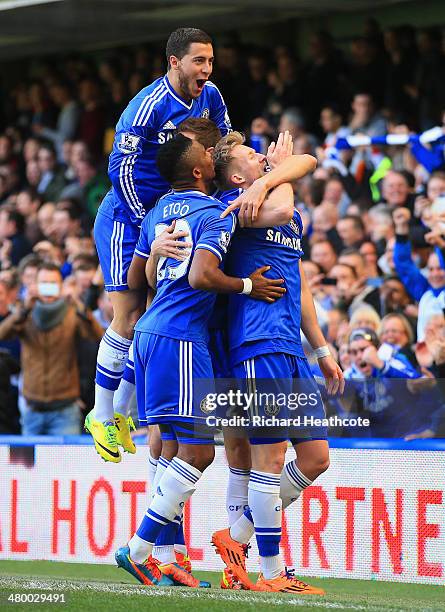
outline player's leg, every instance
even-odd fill
[[[132,418],[129,414],[129,410],[135,395],[135,381],[134,364],[133,343],[129,349],[129,353],[122,377],[118,387],[113,396],[113,409],[115,422],[117,429],[117,443],[122,446],[124,451],[134,454],[136,452],[136,448],[131,436],[131,431],[136,429],[135,425]]]
[[[131,539],[128,546],[118,550],[116,556],[117,563],[146,584],[157,584],[152,578],[158,569],[174,584],[196,587],[205,587],[210,585],[197,580],[176,563],[157,564],[152,555],[154,544],[164,527],[180,520],[184,505],[194,491],[203,470],[212,462],[214,454],[213,433],[194,425],[194,414],[196,410],[193,392],[193,381],[197,378],[210,378],[211,368],[206,346],[195,346],[189,343],[147,334],[136,334],[135,345],[135,364],[137,388],[139,393],[138,374],[141,362],[145,377],[145,402],[148,418],[172,425],[179,444],[178,454],[165,466],[165,470],[156,487],[154,496],[136,533]],[[175,423],[176,416],[182,416],[186,422]],[[185,350],[188,359],[182,359]],[[184,389],[182,381],[187,381]],[[182,371],[187,366],[187,372]]]
[[[313,481],[329,467],[329,445],[327,439],[327,431],[325,427],[315,426],[305,426],[290,431],[290,438],[296,453],[296,459],[288,463],[282,473],[281,484],[283,507],[285,508],[299,497],[303,489],[311,485]],[[302,420],[306,417],[322,420],[325,416],[323,402],[316,383],[306,359],[293,357],[293,368],[294,390],[312,400],[306,404],[297,407]]]
[[[135,323],[142,313],[144,305],[139,293],[129,290],[127,282],[127,274],[139,233],[138,228],[110,218],[99,211],[95,221],[94,235],[106,289],[109,293],[113,308],[113,319],[100,342],[97,359],[95,394],[95,408],[87,416],[85,424],[87,430],[93,435],[97,452],[106,460],[117,462],[121,460],[118,444],[118,431],[115,424],[113,398],[122,377],[127,361]],[[127,434],[128,424],[125,418],[120,420],[119,428]],[[110,193],[105,197],[113,197]]]
[[[229,430],[224,433],[224,443],[227,461],[229,468],[228,482],[226,492],[226,508],[229,526],[235,523],[248,507],[248,487],[250,476],[251,463],[250,446],[249,441],[247,437],[234,437]]]

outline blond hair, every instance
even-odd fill
[[[380,323],[379,330],[378,334],[380,338],[383,332],[384,325],[387,321],[391,319],[391,318],[399,320],[402,324],[405,332],[407,336],[409,345],[413,344],[414,340],[414,336],[412,328],[406,316],[401,313],[397,313],[393,312],[395,313],[390,313],[383,317]]]
[[[381,321],[379,316],[375,309],[369,305],[364,304],[364,305],[357,307],[354,311],[350,319],[350,327],[351,331],[355,329],[362,328],[369,328],[376,332],[377,332]],[[365,318],[366,323],[362,322]]]
[[[236,146],[244,144],[245,140],[244,135],[237,131],[233,131],[228,134],[217,143],[213,152],[213,158],[215,169],[215,181],[219,189],[225,190],[234,186],[230,184],[228,174],[228,169],[233,159],[232,151]]]

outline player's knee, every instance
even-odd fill
[[[178,444],[176,440],[163,440],[162,443],[162,456],[169,461],[170,461],[177,455],[178,449]]]
[[[209,466],[210,466],[214,459],[215,453],[214,447],[210,445],[184,445],[179,448],[177,456],[190,465],[202,472]]]
[[[311,458],[310,462],[301,468],[304,474],[308,475],[313,480],[314,480],[328,469],[330,465],[329,455],[319,455]]]

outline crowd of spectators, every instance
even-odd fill
[[[363,35],[352,40],[347,51],[340,51],[328,31],[313,33],[304,61],[284,44],[268,50],[229,44],[217,46],[213,79],[223,92],[234,127],[256,137],[256,146],[264,149],[279,131],[288,129],[294,138],[294,153],[310,153],[318,157],[317,171],[295,184],[295,204],[304,219],[304,269],[310,283],[320,321],[332,349],[349,379],[363,381],[354,389],[369,412],[393,415],[371,435],[398,435],[410,438],[445,436],[440,383],[445,365],[445,162],[443,144],[421,145],[421,153],[410,145],[361,146],[337,151],[337,139],[359,134],[374,136],[419,132],[445,124],[445,62],[440,29],[417,30],[407,25],[381,31],[376,21],[367,20]],[[140,89],[165,72],[164,52],[146,47],[127,48],[100,61],[88,56],[41,62],[8,89],[8,97],[1,112],[0,149],[0,432],[33,432],[26,414],[60,410],[76,410],[69,433],[80,431],[80,411],[90,409],[94,400],[94,370],[98,339],[112,318],[111,304],[104,291],[91,231],[97,209],[109,186],[106,168],[116,122],[126,104]],[[31,374],[36,353],[30,352],[30,343],[36,344],[46,360],[44,341],[34,339],[49,329],[56,335],[60,326],[69,351],[78,355],[65,371],[63,385],[55,379],[62,376],[58,358],[44,364],[40,375]],[[380,401],[398,393],[383,386],[363,389],[367,379],[410,378],[404,405],[419,411],[404,427],[394,427],[392,419],[397,406]],[[331,410],[356,413],[357,406],[346,401]],[[41,379],[50,367],[51,392],[43,393]],[[52,278],[37,282],[42,273]]]

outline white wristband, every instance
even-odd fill
[[[317,359],[320,359],[325,357],[330,356],[330,351],[328,346],[326,345],[324,345],[314,350]]]
[[[249,278],[244,278],[242,279],[243,283],[243,290],[239,293],[241,294],[248,295],[252,292],[253,284],[251,279]]]

